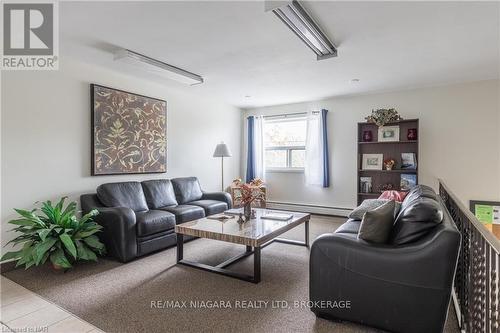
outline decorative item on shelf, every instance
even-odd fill
[[[368,130],[364,131],[363,132],[363,142],[372,142],[373,138],[372,131]]]
[[[407,134],[407,140],[409,141],[413,141],[418,140],[418,133],[417,128],[409,128]]]
[[[362,169],[365,170],[382,170],[383,158],[383,154],[363,154],[362,157]]]
[[[372,177],[360,177],[360,193],[371,193],[372,191]]]
[[[381,142],[398,142],[400,137],[400,130],[399,126],[383,126],[378,128],[378,141]]]
[[[414,174],[401,174],[400,188],[402,191],[406,191],[410,190],[414,187],[416,186],[417,180],[417,176]]]
[[[263,185],[263,181],[257,177],[249,183],[241,184],[240,186],[240,190],[237,195],[237,199],[243,205],[244,209],[244,215],[246,220],[249,220],[251,217],[251,204],[256,200],[260,200],[265,199],[265,192],[262,192],[261,187]]]
[[[30,211],[18,209],[14,210],[22,217],[7,222],[16,226],[13,230],[22,234],[6,244],[23,245],[21,250],[5,253],[0,261],[11,259],[17,260],[16,266],[25,265],[26,269],[32,266],[38,266],[45,263],[49,258],[55,270],[65,270],[71,268],[77,261],[97,261],[97,255],[105,254],[105,247],[95,234],[101,231],[102,227],[91,220],[98,214],[98,210],[93,210],[80,218],[76,217],[76,202],[71,202],[64,208],[65,196],[55,206],[49,201],[43,202],[40,207]],[[39,210],[44,214],[38,216]]]
[[[396,163],[394,159],[390,158],[384,161],[384,165],[385,169],[389,171],[392,170],[395,165],[395,163]]]
[[[378,191],[381,192],[392,190],[394,190],[396,188],[393,184],[389,183],[385,183],[387,184],[382,184],[378,186]]]
[[[411,169],[416,170],[417,168],[417,158],[415,153],[401,153],[401,169]]]
[[[398,113],[394,108],[390,108],[392,109],[382,109],[372,110],[372,115],[368,116],[365,118],[368,122],[373,123],[375,123],[378,127],[383,126],[388,123],[395,122],[396,122],[402,119]]]

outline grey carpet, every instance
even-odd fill
[[[310,310],[303,308],[293,308],[293,301],[308,301],[308,250],[304,247],[275,243],[262,250],[262,282],[257,285],[175,264],[175,247],[125,264],[102,258],[98,263],[83,264],[66,273],[55,272],[48,265],[27,270],[19,269],[4,273],[5,276],[61,306],[87,321],[107,332],[333,332],[381,332],[377,330],[350,323],[338,323],[316,318]],[[156,309],[151,307],[151,301],[230,301],[234,307],[236,301],[286,301],[292,306],[288,309],[271,308],[249,309],[196,309],[192,308],[168,309]],[[216,264],[243,251],[244,247],[211,240],[197,239],[186,244],[184,249],[185,259],[192,259],[211,264]],[[323,233],[335,230],[346,219],[313,216],[311,223],[311,240]],[[445,332],[459,332],[454,313],[450,311]],[[252,259],[248,258],[230,267],[251,273]],[[304,230],[301,226],[285,234],[288,238],[302,240]]]

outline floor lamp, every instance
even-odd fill
[[[227,146],[224,142],[221,142],[221,143],[217,145],[214,152],[213,157],[221,157],[221,190],[224,191],[224,157],[231,157],[232,155]]]

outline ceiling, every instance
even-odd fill
[[[338,57],[316,61],[315,56],[273,13],[264,11],[264,3],[259,1],[241,2],[220,2],[60,2],[60,54],[160,82],[168,87],[191,90],[199,94],[212,96],[241,108],[299,102],[336,96],[405,89],[495,78],[499,78],[500,16],[499,2],[301,2],[306,9],[338,47]],[[114,62],[112,53],[118,47],[127,48],[201,75],[205,78],[205,84],[185,87],[182,84],[129,68],[126,64]],[[349,81],[355,78],[361,80],[355,84]]]

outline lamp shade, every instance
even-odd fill
[[[231,157],[232,155],[229,149],[226,144],[222,142],[216,146],[213,156],[214,157]]]

